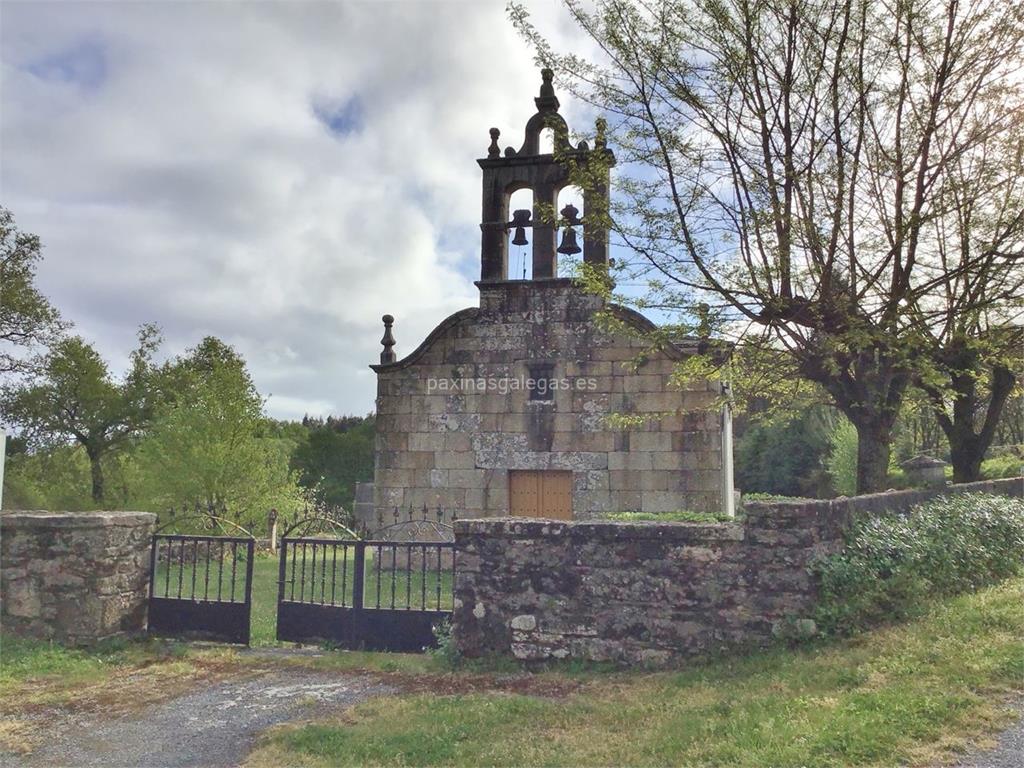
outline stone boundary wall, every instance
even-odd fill
[[[818,595],[807,568],[816,556],[838,550],[850,521],[862,515],[901,512],[944,491],[904,491],[832,500],[747,504],[742,521],[709,525],[678,523],[561,522],[519,518],[460,520],[455,522],[456,570],[453,638],[464,656],[510,655],[523,660],[574,658],[632,664],[661,664],[723,648],[765,644],[783,629],[814,630],[808,619]],[[948,487],[944,493],[984,492],[1024,496],[1024,477]]]
[[[843,497],[817,503],[828,503],[836,513],[857,517],[864,515],[877,515],[889,513],[906,513],[913,506],[937,497],[969,493],[986,493],[1020,498],[1024,497],[1024,477],[1016,477],[916,490],[891,491],[852,497]]]
[[[74,645],[88,645],[111,637],[141,633],[146,625],[151,537],[156,523],[156,514],[137,512],[11,512],[0,515],[0,624],[4,631]]]

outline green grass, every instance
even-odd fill
[[[378,584],[380,608],[389,608],[392,603],[392,585],[394,585],[395,605],[400,608],[406,607],[406,597],[413,608],[419,608],[425,593],[427,610],[452,610],[452,578],[450,570],[442,570],[440,581],[440,601],[438,601],[438,580],[436,569],[432,572],[430,561],[425,578],[422,569],[414,569],[408,578],[404,571],[404,556],[399,556],[393,579],[391,570],[382,567],[379,577],[373,558],[368,550],[364,573],[364,606],[375,607],[378,603]],[[253,564],[251,623],[251,646],[276,645],[276,620],[278,593],[279,559],[269,554],[257,554]],[[316,601],[323,599],[330,603],[332,584],[336,604],[352,604],[354,569],[352,562],[329,560],[325,565],[319,558],[316,564],[316,578],[310,581],[313,563],[310,555],[307,559],[306,582],[301,579],[301,567],[296,568],[294,597],[297,601],[301,592],[309,602],[311,592]],[[205,559],[200,558],[199,567],[195,571],[197,596],[202,599],[206,594],[215,599],[217,590],[217,570],[213,566],[209,588],[206,583]],[[172,566],[170,583],[165,564],[158,567],[155,585],[157,597],[167,592],[172,597],[177,596],[178,568]],[[182,571],[182,595],[192,595],[193,566],[187,563]],[[244,572],[244,562],[239,562],[235,600],[241,600]],[[222,588],[222,599],[228,599],[230,579],[226,575]],[[286,599],[292,598],[291,585],[286,584]],[[290,580],[292,576],[290,563],[285,577]]]
[[[697,512],[686,510],[679,510],[670,512],[642,512],[632,511],[614,512],[607,515],[605,519],[612,521],[635,522],[683,522],[703,524],[710,524],[722,522],[734,522],[733,518],[719,514]]]
[[[18,637],[4,633],[0,638],[0,693],[12,685],[29,678],[45,676],[60,677],[71,680],[82,680],[105,676],[111,667],[126,663],[140,652],[135,644],[124,641],[108,642],[89,650],[69,649],[55,643]]]
[[[725,659],[674,672],[594,676],[581,691],[562,700],[489,693],[446,696],[422,695],[374,700],[348,712],[343,720],[307,724],[274,732],[250,758],[251,765],[663,765],[760,767],[765,766],[850,766],[933,765],[948,760],[965,739],[976,738],[1006,724],[1008,716],[998,702],[1001,695],[1021,688],[1024,670],[1024,581],[1016,581],[933,605],[920,620],[868,633],[857,639],[794,650],[781,647],[735,659]]]

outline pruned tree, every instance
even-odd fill
[[[924,297],[945,290],[965,268],[944,263],[930,240],[935,220],[947,217],[959,161],[986,146],[994,152],[1022,116],[1021,84],[1017,78],[1024,37],[1024,14],[1016,5],[984,0],[961,1],[768,0],[600,0],[593,12],[567,0],[568,12],[601,52],[597,60],[555,53],[534,28],[524,8],[512,5],[512,21],[537,47],[539,60],[558,71],[562,84],[606,113],[618,160],[617,199],[605,222],[636,257],[622,260],[625,274],[648,280],[647,305],[687,312],[703,301],[711,304],[721,331],[785,351],[800,375],[822,387],[858,430],[858,492],[885,488],[892,427],[927,346],[914,311]],[[986,283],[1021,267],[1016,255],[998,249],[969,256],[971,274]]]
[[[939,290],[920,296],[910,316],[925,342],[926,362],[918,372],[916,384],[930,397],[938,421],[949,442],[954,482],[979,481],[982,460],[994,439],[1006,405],[1024,369],[1024,329],[1019,322],[1024,297],[1024,124],[1018,123],[1007,131],[996,133],[955,158],[950,167],[951,182],[940,191],[946,197],[936,206],[940,213],[929,222],[925,245],[935,250],[932,257],[950,277]]]

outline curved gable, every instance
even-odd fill
[[[370,365],[371,369],[378,373],[399,370],[407,367],[417,362],[426,352],[451,331],[463,323],[474,320],[478,315],[480,310],[474,306],[456,312],[445,319],[435,327],[419,346],[405,357],[392,363]]]

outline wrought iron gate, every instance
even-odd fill
[[[451,616],[454,578],[454,544],[450,542],[402,542],[347,540],[316,538],[282,538],[280,551],[277,623],[277,640],[298,642],[327,641],[348,649],[399,651],[419,651],[436,645],[435,628]]]
[[[149,632],[155,635],[217,640],[248,645],[250,638],[250,624],[254,542],[252,538],[192,535],[156,534],[153,538],[150,569],[149,615],[148,622]]]

